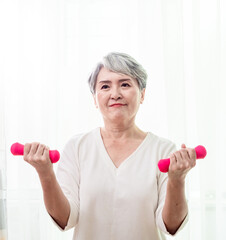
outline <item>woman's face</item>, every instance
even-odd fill
[[[109,70],[103,67],[100,71],[97,78],[96,87],[94,97],[95,104],[99,109],[103,116],[104,120],[113,121],[116,123],[123,121],[133,121],[139,108],[140,103],[142,103],[144,99],[145,89],[141,91],[139,89],[138,82],[134,79],[129,76],[109,71]]]

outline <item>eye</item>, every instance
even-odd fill
[[[129,87],[131,86],[127,83],[122,83],[122,85],[120,86],[125,87]]]
[[[101,89],[105,89],[109,88],[109,85],[105,84],[101,86]]]

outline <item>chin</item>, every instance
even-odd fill
[[[122,122],[128,119],[129,119],[129,118],[121,114],[117,114],[115,115],[110,117],[110,120],[116,122]]]

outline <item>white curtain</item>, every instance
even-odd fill
[[[17,142],[23,143],[36,141],[44,143],[52,149],[61,150],[68,139],[74,134],[90,130],[102,124],[101,117],[94,106],[92,98],[88,88],[87,79],[94,66],[101,57],[111,51],[116,51],[128,53],[140,62],[149,74],[145,100],[137,116],[137,124],[143,129],[174,141],[179,149],[184,142],[189,148],[201,144],[207,148],[207,158],[197,161],[197,165],[187,176],[187,194],[190,216],[190,220],[185,229],[172,239],[183,240],[219,240],[226,239],[225,225],[226,219],[226,161],[224,161],[224,148],[226,144],[226,110],[225,106],[226,100],[226,1],[222,0],[104,0],[1,0],[0,5],[0,39],[1,121],[1,151],[0,168],[7,183],[7,223],[9,240],[22,240],[71,239],[72,231],[61,233],[53,224],[45,211],[40,184],[35,170],[20,158],[12,156],[9,150],[12,143]]]

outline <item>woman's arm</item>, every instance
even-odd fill
[[[163,220],[167,229],[170,234],[175,234],[178,229],[182,223],[188,213],[188,208],[185,196],[185,178],[188,172],[191,168],[195,166],[196,160],[196,154],[194,149],[189,149],[182,143],[182,149],[170,155],[170,164],[168,174],[168,179],[166,197],[164,206],[162,214]]]
[[[188,211],[187,203],[185,197],[185,186],[184,182],[179,183],[175,183],[170,180],[168,180],[167,186],[167,190],[165,202],[162,214],[163,220],[165,224],[167,230],[171,235],[175,234],[178,229],[187,215]]]
[[[49,158],[49,149],[44,145],[37,143],[30,144],[25,144],[24,149],[24,160],[33,166],[36,170],[39,176],[42,187],[45,206],[48,212],[60,227],[64,229],[67,224],[69,218],[70,212],[70,206],[68,201],[61,189],[56,179],[52,164]]]
[[[55,173],[53,172],[49,174],[47,175],[49,176],[43,176],[39,175],[40,180],[42,187],[45,206],[47,211],[57,224],[63,229],[67,226],[68,218],[69,220],[70,210],[70,206],[68,201],[61,189],[56,179]]]

